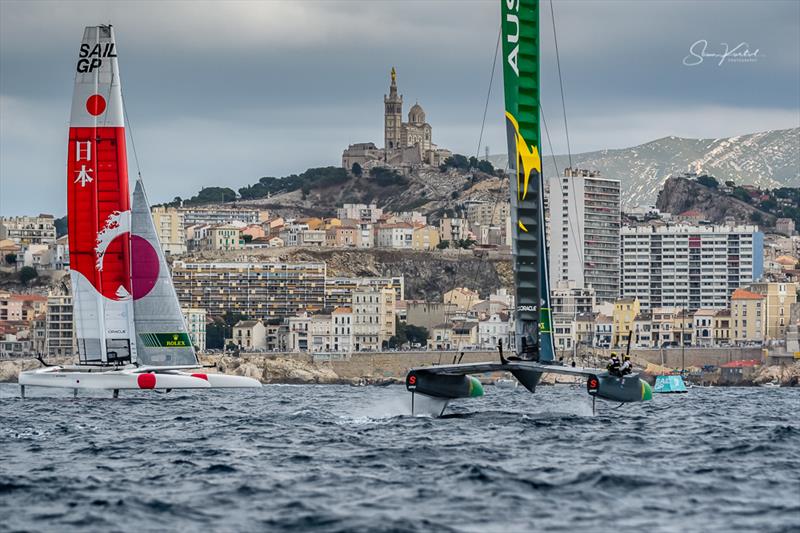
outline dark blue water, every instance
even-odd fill
[[[657,396],[653,402],[614,409],[603,403],[594,417],[584,392],[569,387],[543,388],[538,394],[489,388],[485,398],[452,404],[445,420],[406,416],[409,398],[401,388],[357,388],[333,386],[267,386],[261,390],[237,392],[130,393],[116,401],[103,397],[71,399],[71,393],[37,389],[50,398],[16,399],[17,386],[1,385],[0,396],[0,531],[79,531],[503,531],[727,531],[800,532],[800,389],[692,389],[687,396]]]

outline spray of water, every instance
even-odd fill
[[[381,393],[350,412],[343,417],[353,421],[372,421],[412,415],[411,394],[404,390],[398,390],[384,389]],[[432,398],[417,394],[414,400],[414,415],[419,416],[438,416],[446,404],[446,400]]]

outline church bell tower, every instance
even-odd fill
[[[384,95],[385,112],[384,116],[385,134],[385,142],[384,146],[386,150],[397,148],[401,146],[402,114],[402,95],[398,95],[397,91],[396,76],[396,70],[392,66],[390,90],[388,97]]]

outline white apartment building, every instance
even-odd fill
[[[72,295],[52,293],[48,295],[46,319],[46,344],[48,356],[71,356],[77,353],[74,332]]]
[[[154,225],[164,253],[168,255],[177,255],[187,253],[186,233],[184,226],[184,215],[183,211],[173,207],[156,206],[151,209]]]
[[[749,285],[763,275],[763,235],[756,226],[709,226],[671,225],[664,226],[623,227],[621,234],[621,259],[622,265],[621,288],[622,296],[639,298],[641,309],[647,310],[658,307],[682,307],[693,311],[701,308],[723,309],[728,307],[731,295],[735,289]]]
[[[355,351],[371,350],[376,351],[382,349],[383,345],[395,332],[395,291],[390,288],[375,289],[363,287],[353,291],[352,301],[354,346]]]
[[[9,239],[19,244],[48,244],[54,242],[56,238],[55,221],[53,215],[45,214],[34,216],[0,217],[0,240]]]
[[[553,287],[560,281],[573,281],[576,287],[594,287],[597,302],[614,301],[619,295],[620,270],[619,265],[620,233],[620,181],[601,178],[598,172],[567,168],[563,177],[554,177],[549,179],[550,242],[550,282]]]
[[[182,207],[178,209],[182,216],[186,226],[201,224],[215,225],[224,224],[230,224],[236,222],[240,222],[246,225],[258,223],[262,217],[261,213],[257,210],[244,208],[233,208],[213,206],[206,206],[204,207]]]
[[[337,209],[337,218],[344,220],[345,219],[350,219],[359,222],[365,222],[374,223],[378,221],[383,214],[383,210],[375,204],[343,204],[343,207]]]
[[[226,345],[231,343],[237,346],[242,350],[247,351],[262,350],[266,349],[267,344],[266,333],[266,328],[261,320],[243,320],[236,323],[232,329],[232,338],[226,340]]]
[[[469,225],[467,219],[463,218],[442,218],[439,222],[439,237],[440,241],[447,241],[451,243],[458,241],[467,239],[469,235]]]
[[[348,353],[352,351],[354,347],[353,324],[353,315],[352,308],[348,307],[336,307],[331,314],[332,323],[331,340],[331,351],[335,352]]]
[[[384,248],[407,249],[411,249],[413,245],[413,237],[414,229],[412,225],[407,223],[402,222],[393,224],[384,224],[377,227],[376,232],[376,246]]]
[[[202,351],[206,350],[206,310],[201,308],[181,308],[182,312],[192,344]]]
[[[312,315],[309,325],[308,335],[309,337],[310,351],[314,353],[329,352],[331,351],[332,316],[327,314]]]
[[[311,318],[307,313],[303,312],[294,317],[290,317],[286,320],[287,324],[287,330],[284,334],[284,341],[281,343],[286,351],[293,352],[306,352],[309,348],[309,330],[311,322]]]
[[[478,332],[479,344],[481,348],[492,349],[496,348],[501,340],[505,349],[512,349],[514,334],[513,320],[506,314],[501,315],[497,313],[493,313],[485,320],[478,321]]]
[[[600,314],[595,318],[593,347],[609,348],[611,345],[614,332],[613,329],[613,321],[612,317]]]

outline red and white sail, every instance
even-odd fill
[[[109,26],[92,26],[85,28],[77,59],[67,158],[68,224],[75,327],[81,362],[95,362],[136,361],[131,275],[130,202],[122,98],[113,28]]]
[[[132,206],[128,180],[123,107],[114,33],[111,26],[86,27],[78,54],[67,157],[68,213],[70,261],[75,327],[81,365],[52,366],[21,372],[18,381],[24,398],[26,385],[77,389],[112,389],[115,397],[121,389],[227,388],[260,387],[258,380],[237,376],[182,372],[200,366],[183,318],[167,264],[158,239],[141,179],[137,180]]]

